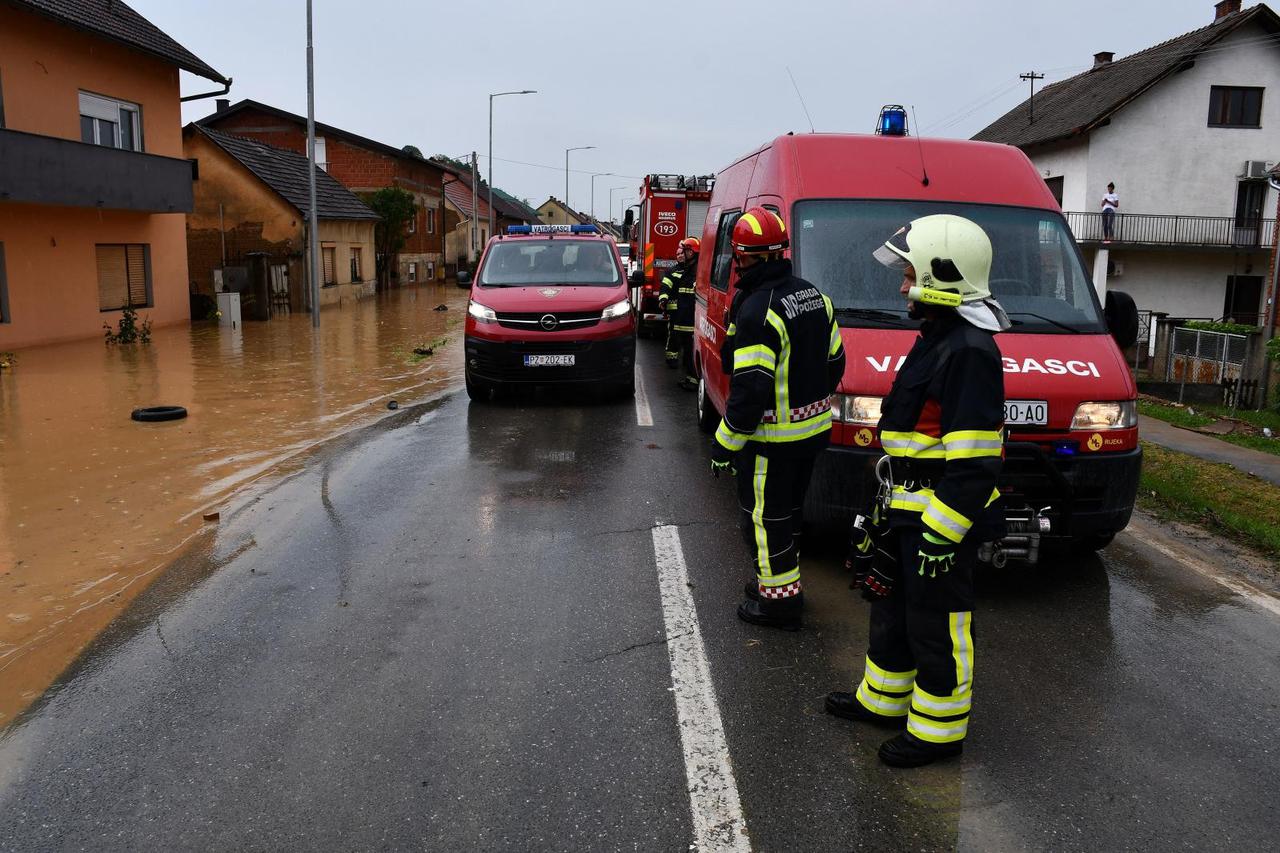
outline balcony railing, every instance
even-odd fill
[[[92,145],[76,141],[0,128],[0,202],[8,201],[159,213],[190,213],[193,208],[192,166],[188,160]]]
[[[1242,220],[1235,217],[1220,217],[1116,213],[1110,244],[1180,247],[1259,248],[1265,249],[1274,245],[1276,219],[1256,219]],[[1102,212],[1065,212],[1065,218],[1079,243],[1100,243],[1105,240]]]

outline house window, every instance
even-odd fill
[[[327,171],[327,147],[325,138],[321,137],[315,137],[315,160],[318,168]]]
[[[109,147],[135,151],[143,151],[140,118],[140,107],[136,104],[81,92],[79,96],[80,125],[82,142]]]
[[[427,279],[434,282],[436,274],[436,266],[434,261],[429,261],[427,264]]]
[[[429,235],[435,233],[436,212],[434,208],[426,208],[426,231]]]
[[[351,282],[359,282],[363,281],[362,271],[362,248],[358,247],[352,247],[350,251],[351,255],[350,259],[351,277]]]
[[[1060,208],[1062,204],[1064,185],[1064,176],[1057,176],[1059,177],[1046,178],[1045,182]]]
[[[149,244],[101,244],[96,246],[96,255],[100,311],[114,311],[129,307],[151,307],[151,292]]]
[[[415,204],[412,214],[408,220],[408,233],[412,234],[416,233],[417,215],[417,209]]]
[[[336,283],[336,247],[322,247],[323,283],[326,286],[332,285]]]
[[[408,280],[411,282],[417,282],[417,264],[411,261],[408,265]]]
[[[1259,128],[1260,124],[1262,97],[1264,89],[1260,87],[1238,87],[1212,86],[1208,119],[1209,126]]]
[[[4,244],[0,242],[0,324],[6,324],[11,322],[11,318],[8,300],[6,270]]]
[[[1227,277],[1227,282],[1224,302],[1223,315],[1224,320],[1247,325],[1259,325],[1260,319],[1259,305],[1261,300],[1263,277],[1254,275],[1235,275]]]

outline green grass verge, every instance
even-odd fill
[[[1229,465],[1210,462],[1148,443],[1143,441],[1143,463],[1140,482],[1139,506],[1149,512],[1201,525],[1257,548],[1274,557],[1280,557],[1280,487],[1248,475]]]
[[[1194,405],[1190,407],[1196,413],[1190,414],[1187,409],[1140,399],[1137,404],[1140,414],[1180,426],[1190,428],[1200,427],[1214,422],[1220,417],[1233,418],[1257,428],[1270,427],[1277,438],[1269,438],[1260,434],[1237,433],[1211,436],[1228,443],[1280,456],[1280,413],[1273,411],[1232,411],[1222,406]]]

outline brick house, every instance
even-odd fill
[[[407,153],[402,150],[317,121],[316,128],[318,165],[349,190],[363,196],[385,187],[398,186],[415,197],[416,215],[408,230],[407,239],[393,266],[392,287],[398,287],[402,283],[436,281],[444,278],[444,203],[443,180],[446,172],[438,163]],[[197,122],[201,126],[260,141],[273,146],[306,155],[306,118],[251,100],[243,100],[234,104],[219,100],[217,111]]]
[[[227,88],[231,82],[119,0],[10,0],[0,3],[0,350],[101,336],[103,324],[116,324],[124,307],[135,308],[156,327],[187,322],[190,316],[184,214],[192,210],[192,169],[182,154],[180,71],[185,70]]]
[[[478,181],[474,214],[472,206],[472,178],[470,170],[459,168],[448,163],[436,161],[447,173],[444,186],[445,206],[443,217],[445,229],[445,253],[449,274],[454,275],[459,267],[466,269],[488,240],[490,214],[488,185],[482,180]],[[505,192],[495,187],[493,191],[493,220],[495,233],[503,233],[509,225],[538,224],[537,211]],[[476,219],[476,252],[471,251],[471,224],[473,215]]]
[[[187,218],[188,265],[194,291],[212,300],[215,277],[241,293],[244,318],[261,320],[309,307],[306,268],[309,261],[308,224],[309,206],[308,159],[298,153],[191,124],[183,131],[185,155],[197,164],[193,211]],[[317,169],[317,215],[322,270],[321,307],[374,294],[374,226],[379,218],[359,198],[327,174]]]

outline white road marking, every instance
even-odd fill
[[[694,827],[694,849],[701,851],[750,851],[751,847],[730,758],[694,603],[690,592],[689,579],[677,528],[673,526],[656,526],[652,531],[666,633],[668,652]]]
[[[1129,529],[1122,533],[1135,539],[1135,545],[1150,547],[1178,563],[1186,566],[1209,578],[1275,616],[1280,616],[1280,601],[1263,591],[1241,580],[1225,575],[1210,562],[1198,556],[1192,549],[1173,546],[1161,541],[1156,532],[1143,522],[1136,518],[1131,521]]]
[[[637,422],[638,426],[653,427],[653,420],[639,364],[635,364],[635,393],[634,397]]]

